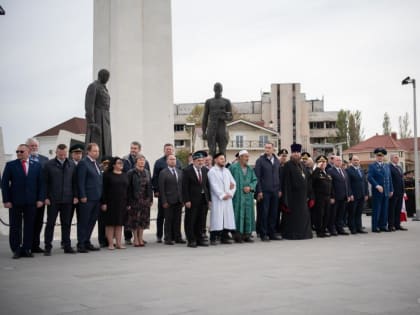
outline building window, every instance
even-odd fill
[[[181,147],[185,147],[185,141],[183,140],[175,140],[175,147],[177,148]]]
[[[268,135],[260,135],[259,138],[259,147],[264,147],[265,144],[268,143]]]
[[[336,127],[336,122],[334,121],[327,121],[326,124],[325,128],[326,127],[328,129],[335,129]]]
[[[324,129],[324,122],[310,122],[310,129]]]
[[[235,144],[237,148],[242,148],[244,145],[244,136],[242,135],[236,135],[236,139],[235,137],[236,141]]]
[[[185,130],[185,125],[183,124],[175,124],[174,127],[174,131],[176,132],[180,132]]]
[[[402,158],[404,156],[403,151],[399,151],[399,157]]]

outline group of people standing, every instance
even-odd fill
[[[367,174],[360,166],[360,159],[355,155],[345,169],[340,156],[317,156],[314,167],[308,152],[301,153],[301,145],[292,143],[290,159],[286,149],[281,149],[276,156],[272,142],[264,144],[264,153],[257,160],[254,168],[249,165],[249,153],[245,150],[238,151],[235,162],[228,163],[223,152],[210,156],[204,151],[193,152],[191,163],[183,169],[174,152],[174,146],[168,143],[163,146],[164,155],[155,162],[152,175],[149,163],[141,153],[141,143],[132,141],[129,155],[122,157],[102,157],[98,164],[100,149],[96,143],[71,146],[69,157],[67,147],[63,144],[57,145],[55,158],[50,160],[38,154],[38,141],[30,138],[27,143],[19,145],[16,151],[17,159],[6,164],[1,181],[4,206],[9,209],[10,227],[10,245],[14,258],[33,257],[34,252],[50,256],[56,220],[59,213],[61,226],[61,245],[65,253],[86,253],[99,250],[90,240],[97,221],[99,245],[110,250],[123,249],[129,244],[139,248],[147,245],[142,233],[150,227],[150,211],[154,198],[158,200],[156,241],[167,245],[184,244],[192,248],[209,245],[254,242],[253,231],[264,241],[287,239],[312,239],[314,229],[318,237],[367,233],[362,224],[361,215],[369,195],[369,181],[372,192],[372,232],[404,230],[399,219],[404,193],[403,173],[396,154],[391,154],[391,163],[382,163],[387,150],[381,148],[375,149],[376,162],[370,165]],[[77,249],[72,248],[70,234],[74,212],[77,216]],[[44,236],[45,249],[39,247],[45,205],[47,208],[47,221]],[[184,222],[185,240],[181,230],[183,209],[185,209]],[[209,237],[207,232],[207,214],[210,211]]]

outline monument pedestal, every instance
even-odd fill
[[[172,61],[171,4],[170,0],[94,0],[93,78],[96,78],[97,72],[104,67],[110,71],[110,80],[107,86],[111,97],[111,123],[113,154],[120,156],[128,154],[130,142],[134,140],[142,144],[142,153],[152,162],[163,154],[163,143],[173,143],[174,131]]]

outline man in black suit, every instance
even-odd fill
[[[34,222],[37,207],[41,207],[45,198],[42,174],[42,169],[40,164],[29,159],[29,147],[25,144],[20,144],[16,151],[17,159],[7,163],[4,170],[1,184],[2,196],[5,208],[9,208],[9,224],[10,222],[9,239],[10,247],[13,253],[13,258],[17,259],[21,257],[33,257],[32,251]],[[23,241],[22,239],[22,219],[24,223],[23,234]]]
[[[399,163],[399,157],[397,153],[390,154],[390,168],[392,181],[394,192],[389,202],[388,221],[388,230],[394,231],[399,230],[406,231],[407,229],[401,226],[400,217],[404,195],[405,194],[404,177],[403,171]]]
[[[84,145],[80,144],[76,144],[72,146],[71,146],[69,150],[70,152],[70,156],[69,160],[71,160],[76,166],[76,168],[78,164],[82,159],[83,157],[83,153],[85,149]],[[74,204],[73,207],[71,215],[71,222],[73,221],[73,217],[75,212],[76,212],[76,217],[78,221],[79,213],[79,207],[78,200],[77,198],[77,203]],[[75,176],[76,194],[77,197],[77,172],[75,172]],[[62,246],[64,247],[64,245],[62,242]]]
[[[181,220],[183,203],[182,200],[182,181],[183,175],[181,170],[176,167],[176,159],[175,155],[171,154],[167,156],[167,167],[160,172],[158,181],[159,187],[159,195],[160,201],[164,210],[164,216],[165,220],[164,225],[165,245],[173,245],[174,242],[183,244],[187,243],[182,239],[181,232]]]
[[[100,249],[92,245],[90,238],[98,217],[100,207],[100,203],[102,191],[102,173],[96,160],[99,156],[99,148],[97,144],[93,143],[89,143],[87,146],[87,156],[78,163],[77,170],[78,194],[80,204],[79,205],[79,219],[77,223],[78,252],[85,253],[89,251],[95,251]]]
[[[209,188],[209,184],[207,176],[208,169],[204,165],[204,159],[208,154],[204,151],[197,151],[192,155],[193,163],[187,166],[183,171],[183,178],[182,185],[183,199],[185,203],[185,218],[184,222],[185,232],[188,242],[188,247],[194,248],[198,246],[208,246],[208,242],[203,239],[203,216],[209,206],[210,199]]]
[[[58,213],[60,211],[60,216],[62,243],[65,253],[74,254],[75,252],[71,246],[70,234],[71,228],[71,219],[73,204],[77,204],[77,193],[75,180],[76,164],[67,158],[67,146],[63,144],[59,144],[56,149],[56,157],[48,161],[44,167],[44,175],[46,191],[46,196],[45,203],[47,206],[47,224],[45,230],[45,256],[51,256],[51,251],[55,225]]]
[[[368,184],[366,175],[364,171],[360,166],[360,160],[358,156],[354,155],[351,159],[351,165],[347,167],[346,171],[351,189],[352,193],[350,196],[350,202],[348,208],[348,224],[351,234],[362,233],[368,233],[363,230],[362,221],[362,214],[365,203],[368,199]]]
[[[174,148],[172,144],[166,143],[164,146],[164,156],[155,161],[152,180],[152,184],[155,198],[158,198],[158,209],[156,222],[157,228],[157,242],[160,243],[162,242],[163,231],[164,219],[165,219],[164,215],[165,211],[162,206],[159,196],[159,175],[162,170],[167,168],[167,157],[172,154],[174,154]],[[177,159],[176,163],[176,167],[181,170],[181,164]]]
[[[344,215],[345,211],[346,203],[350,201],[351,190],[346,173],[342,168],[342,160],[340,156],[336,155],[333,160],[334,165],[326,171],[332,178],[333,199],[332,202],[333,204],[330,210],[330,217],[328,227],[329,232],[334,236],[338,234],[343,235],[348,235],[349,233],[344,230]]]
[[[45,207],[43,203],[41,207],[37,207],[35,215],[34,223],[32,251],[34,253],[41,253],[45,251],[40,248],[40,236],[44,220]],[[30,150],[30,154],[29,159],[36,162],[40,163],[42,169],[49,159],[45,156],[38,153],[39,147],[39,143],[37,139],[33,138],[29,138],[26,142]]]

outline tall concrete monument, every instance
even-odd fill
[[[171,0],[94,0],[93,78],[101,68],[108,69],[111,74],[108,85],[109,93],[112,97],[111,114],[112,151],[114,155],[122,156],[128,152],[130,142],[136,140],[142,143],[144,153],[149,160],[153,161],[163,154],[163,144],[168,142],[173,143],[173,96],[172,51]]]

